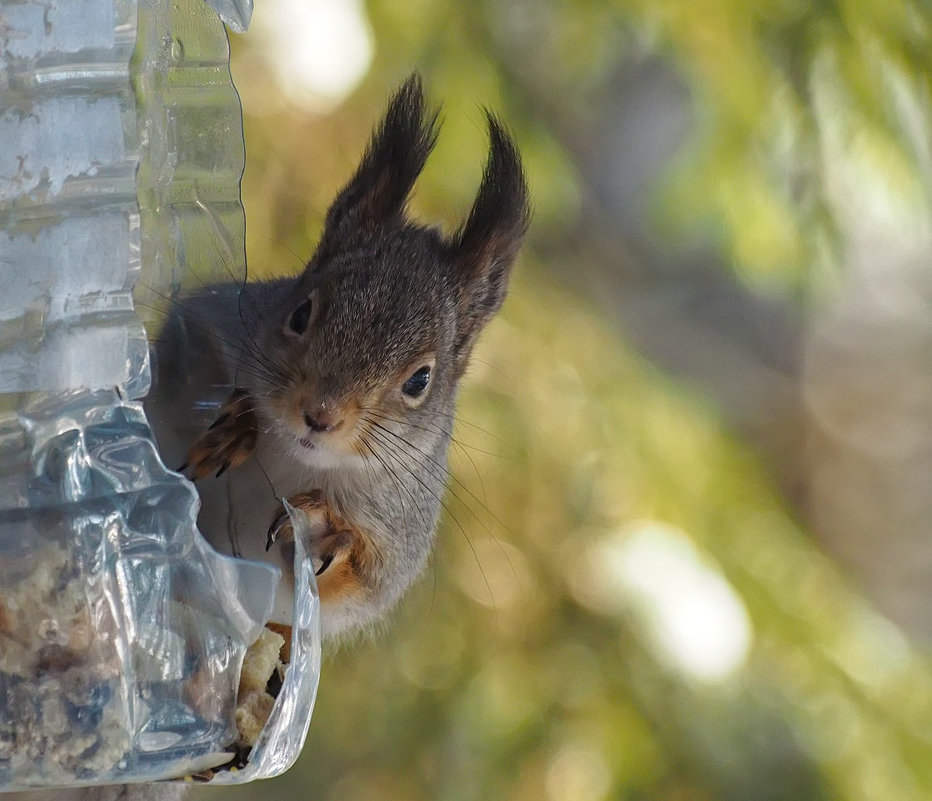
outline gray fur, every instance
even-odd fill
[[[163,404],[191,401],[202,391],[190,378],[246,389],[255,402],[260,434],[254,460],[230,471],[227,497],[236,499],[242,512],[227,516],[210,498],[212,478],[201,483],[205,513],[199,522],[209,537],[252,538],[261,543],[281,497],[321,489],[333,510],[366,535],[375,555],[371,570],[364,571],[365,593],[321,608],[325,637],[365,628],[392,608],[425,565],[439,517],[458,385],[477,334],[502,303],[514,259],[528,222],[527,190],[517,150],[502,126],[489,114],[490,153],[476,201],[462,229],[449,237],[408,220],[404,206],[436,138],[436,114],[427,113],[419,79],[413,75],[395,95],[356,173],[331,206],[319,247],[302,275],[273,281],[214,287],[184,301],[184,312],[167,326],[158,358],[171,367],[149,406],[169,427],[175,414]],[[315,423],[343,409],[359,409],[365,424],[352,453],[329,447],[334,436],[306,430],[301,415]],[[430,359],[433,366],[427,394],[419,404],[400,392],[405,378]],[[290,325],[294,311],[311,298],[309,325]],[[256,542],[242,543],[235,550],[248,554]],[[258,464],[274,489],[254,470]],[[228,531],[232,516],[238,533]],[[210,364],[179,363],[209,359]]]

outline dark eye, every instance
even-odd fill
[[[295,308],[288,320],[287,326],[290,331],[297,335],[303,335],[308,327],[313,309],[312,299],[308,298]]]
[[[407,396],[411,398],[417,398],[423,394],[429,383],[432,369],[428,366],[423,366],[413,373],[405,382],[402,387],[402,392]]]

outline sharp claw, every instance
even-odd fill
[[[225,462],[216,473],[214,477],[219,478],[230,466],[230,462]]]
[[[282,528],[288,520],[288,516],[285,512],[281,512],[273,521],[268,531],[268,537],[266,547],[266,551],[269,551],[279,538]]]
[[[182,473],[190,466],[190,462],[186,459],[178,468],[176,468],[175,472]]]
[[[222,413],[208,428],[209,431],[220,425],[227,419],[229,418],[229,413]]]
[[[326,571],[332,562],[334,558],[332,554],[329,554],[323,558],[321,566],[316,572],[315,570],[315,576],[319,576]]]

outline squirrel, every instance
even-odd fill
[[[190,374],[184,360],[207,358],[220,374],[211,382],[232,388],[211,427],[197,435],[180,470],[197,481],[213,475],[242,480],[238,498],[253,489],[246,530],[234,552],[286,549],[294,533],[281,500],[308,517],[321,606],[321,626],[324,639],[367,628],[393,608],[425,566],[438,522],[458,387],[478,334],[503,304],[513,266],[530,219],[529,192],[519,152],[502,123],[487,110],[489,151],[478,193],[463,225],[450,236],[408,218],[407,198],[438,138],[438,112],[427,109],[420,77],[413,73],[394,95],[356,170],[330,206],[316,250],[300,276],[208,288],[187,299],[173,325],[186,330],[186,345],[173,335],[157,357],[171,373]],[[230,518],[215,510],[213,525],[225,529]],[[204,491],[213,480],[201,482],[202,504],[217,509]],[[169,395],[194,390],[169,386]]]

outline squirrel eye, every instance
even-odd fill
[[[429,383],[432,369],[428,366],[422,366],[409,377],[402,386],[402,390],[403,394],[411,398],[417,398],[423,394]]]
[[[313,307],[311,298],[309,297],[296,307],[290,316],[287,323],[287,328],[293,333],[297,335],[303,335],[307,329],[312,315]]]

